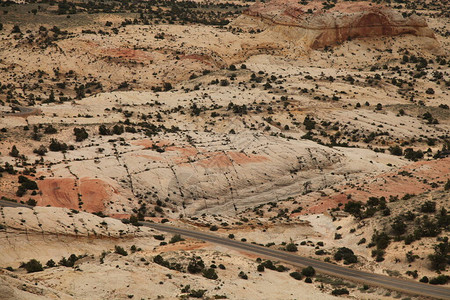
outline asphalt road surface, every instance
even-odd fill
[[[40,109],[32,107],[30,107],[16,106],[16,108],[20,111],[12,112],[4,112],[3,114],[6,116],[17,116],[15,117],[23,116],[27,116],[35,114],[38,114],[40,111]]]
[[[300,256],[286,252],[272,249],[249,243],[242,242],[199,231],[184,229],[168,225],[148,222],[142,222],[144,226],[150,227],[165,232],[182,235],[188,237],[197,239],[231,248],[245,252],[259,255],[262,257],[279,260],[299,267],[311,266],[315,268],[317,272],[345,279],[370,285],[383,287],[392,290],[394,290],[413,295],[418,295],[440,299],[450,299],[450,288],[442,286],[433,285],[422,283],[415,281],[386,276],[362,271],[332,264],[317,260]],[[18,203],[8,201],[0,200],[0,206],[17,207],[26,207],[30,208],[30,206]]]
[[[1,200],[0,201],[0,206],[9,207],[21,207],[32,208],[31,206],[24,204],[11,201]]]
[[[283,251],[275,250],[257,245],[242,242],[199,231],[183,229],[168,225],[145,222],[142,223],[146,226],[162,231],[181,235],[221,245],[250,253],[261,255],[261,257],[276,259],[300,267],[311,266],[315,268],[317,272],[370,285],[382,287],[414,295],[419,295],[441,299],[450,299],[450,288],[422,283],[415,281],[386,276],[362,271],[340,266],[309,258],[303,257]]]

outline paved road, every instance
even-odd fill
[[[24,204],[11,201],[1,200],[0,201],[0,206],[11,207],[21,207],[32,208],[31,206]]]
[[[19,112],[4,112],[2,113],[6,116],[14,116],[18,117],[19,116],[23,116],[23,117],[31,115],[40,113],[40,109],[39,108],[31,107],[16,106],[19,110]]]
[[[329,275],[375,286],[378,286],[414,295],[420,295],[440,299],[450,299],[450,288],[422,283],[415,281],[386,276],[362,271],[340,266],[309,258],[303,257],[283,251],[275,250],[257,245],[242,242],[199,231],[184,229],[168,225],[146,222],[142,222],[144,226],[150,227],[160,231],[183,235],[189,237],[221,245],[250,253],[257,254],[262,257],[276,259],[299,267],[311,266],[315,268],[317,272]],[[23,204],[8,201],[0,200],[0,206],[19,207],[31,207]]]
[[[378,286],[414,295],[419,295],[441,299],[450,299],[450,288],[422,283],[416,281],[408,280],[376,274],[365,272],[320,261],[277,250],[238,241],[203,232],[184,229],[162,224],[143,222],[145,226],[151,227],[160,231],[183,235],[189,237],[194,238],[251,253],[260,255],[264,257],[280,260],[300,267],[310,266],[314,267],[317,272],[371,285]]]

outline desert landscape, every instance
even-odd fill
[[[0,240],[0,299],[337,299],[450,299],[450,108],[450,3],[439,0],[404,1],[282,0],[251,1],[235,0],[34,1],[2,1],[0,16]],[[285,252],[319,263],[295,263],[291,256],[279,260]],[[415,288],[407,289],[388,283],[401,279]],[[347,269],[365,275],[359,280],[344,274]],[[326,265],[342,270],[326,272]],[[209,235],[206,240],[195,233]],[[181,235],[174,228],[185,230]]]

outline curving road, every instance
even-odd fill
[[[272,249],[253,244],[238,241],[199,231],[184,229],[168,225],[146,222],[142,222],[143,225],[149,227],[165,232],[182,235],[188,237],[197,239],[235,249],[259,255],[263,257],[279,260],[299,267],[311,266],[315,268],[317,272],[370,285],[383,287],[392,290],[394,290],[413,295],[418,295],[440,299],[450,299],[450,288],[422,283],[415,281],[386,276],[362,271],[332,264],[317,260],[300,256],[286,252]],[[24,207],[31,208],[30,206],[23,204],[8,201],[0,200],[0,206],[19,207]]]
[[[146,226],[165,232],[183,235],[189,237],[217,244],[269,258],[280,260],[293,265],[302,267],[311,266],[315,268],[317,272],[326,274],[370,285],[383,287],[392,290],[403,292],[408,294],[425,296],[440,299],[450,299],[450,288],[422,283],[415,281],[386,276],[362,271],[332,264],[317,260],[300,256],[283,251],[275,250],[257,245],[242,242],[199,231],[189,230],[167,225],[145,222],[141,222]]]
[[[19,207],[32,208],[31,206],[24,204],[16,202],[4,200],[0,200],[0,206],[9,207]]]
[[[16,106],[16,108],[20,111],[18,112],[3,112],[3,115],[7,116],[24,117],[31,115],[38,114],[39,114],[41,110],[38,108],[32,107]]]

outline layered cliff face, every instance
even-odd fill
[[[415,15],[404,17],[400,12],[384,6],[366,2],[341,2],[332,7],[323,5],[323,1],[314,1],[304,5],[295,0],[273,0],[267,3],[256,3],[243,13],[241,17],[236,20],[235,25],[248,25],[252,23],[265,29],[269,28],[282,33],[294,42],[301,41],[307,47],[315,49],[338,44],[350,39],[365,37],[394,36],[404,34],[410,34],[423,37],[434,38],[434,34],[423,18]]]

